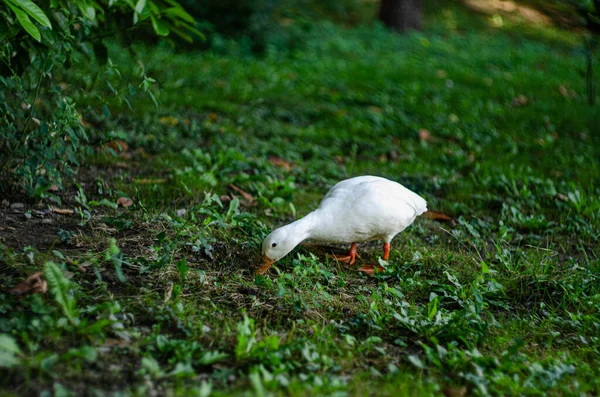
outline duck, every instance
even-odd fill
[[[334,255],[336,260],[353,266],[358,256],[356,248],[359,241],[383,240],[383,260],[388,261],[393,238],[412,224],[417,217],[427,211],[427,201],[420,196],[399,183],[379,176],[363,175],[340,181],[328,191],[316,209],[300,219],[272,231],[264,240],[262,244],[263,263],[255,273],[265,274],[273,264],[283,258],[302,242],[308,239],[321,242],[351,244],[349,255]]]

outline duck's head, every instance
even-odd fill
[[[279,260],[289,253],[297,244],[290,236],[288,228],[283,227],[273,231],[273,232],[266,237],[262,244],[263,264],[257,271],[258,274],[263,274],[268,270],[273,263]]]

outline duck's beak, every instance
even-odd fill
[[[263,255],[263,265],[258,268],[256,272],[256,274],[263,274],[268,271],[268,270],[272,265],[275,261],[275,260],[269,258],[265,255]]]

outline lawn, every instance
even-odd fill
[[[548,26],[529,26],[478,15],[450,3],[428,17],[424,32],[400,36],[377,26],[342,27],[329,22],[313,22],[291,48],[270,47],[262,55],[250,55],[239,42],[224,40],[220,47],[204,52],[180,52],[165,42],[126,49],[111,43],[109,56],[121,72],[103,71],[117,88],[140,76],[140,58],[145,72],[156,81],[151,90],[158,104],[143,94],[130,106],[113,100],[103,108],[96,97],[77,97],[77,84],[89,84],[94,66],[83,63],[64,76],[93,136],[90,152],[76,182],[37,201],[7,195],[0,207],[0,385],[1,395],[272,395],[566,395],[599,395],[600,257],[600,108],[588,104],[580,35]],[[365,173],[396,180],[427,199],[429,209],[450,216],[451,220],[423,216],[394,239],[385,271],[370,275],[357,270],[361,265],[381,262],[380,242],[358,244],[360,258],[355,268],[334,261],[327,254],[345,252],[350,247],[305,242],[263,275],[256,275],[262,240],[273,229],[309,213],[336,181]],[[35,272],[43,272],[48,292],[15,296],[8,291]]]

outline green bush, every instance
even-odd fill
[[[117,100],[127,100],[123,92],[117,92],[108,80],[109,76],[118,72],[108,59],[107,51],[102,42],[103,38],[118,34],[122,36],[150,25],[157,35],[166,36],[172,32],[188,41],[201,34],[194,29],[195,21],[176,1],[119,1],[57,0],[34,2],[28,0],[3,0],[4,7],[0,9],[0,189],[6,191],[16,183],[31,196],[41,196],[53,184],[61,186],[63,176],[73,175],[87,138],[80,114],[70,92],[79,92],[94,88],[94,84],[83,86],[77,81],[70,85],[64,72],[72,63],[95,62],[106,65],[99,69],[97,77],[105,78]],[[141,88],[147,91],[153,81],[142,73]],[[130,83],[126,94],[133,95],[136,89]],[[131,24],[125,21],[133,15],[133,27],[123,28]]]

